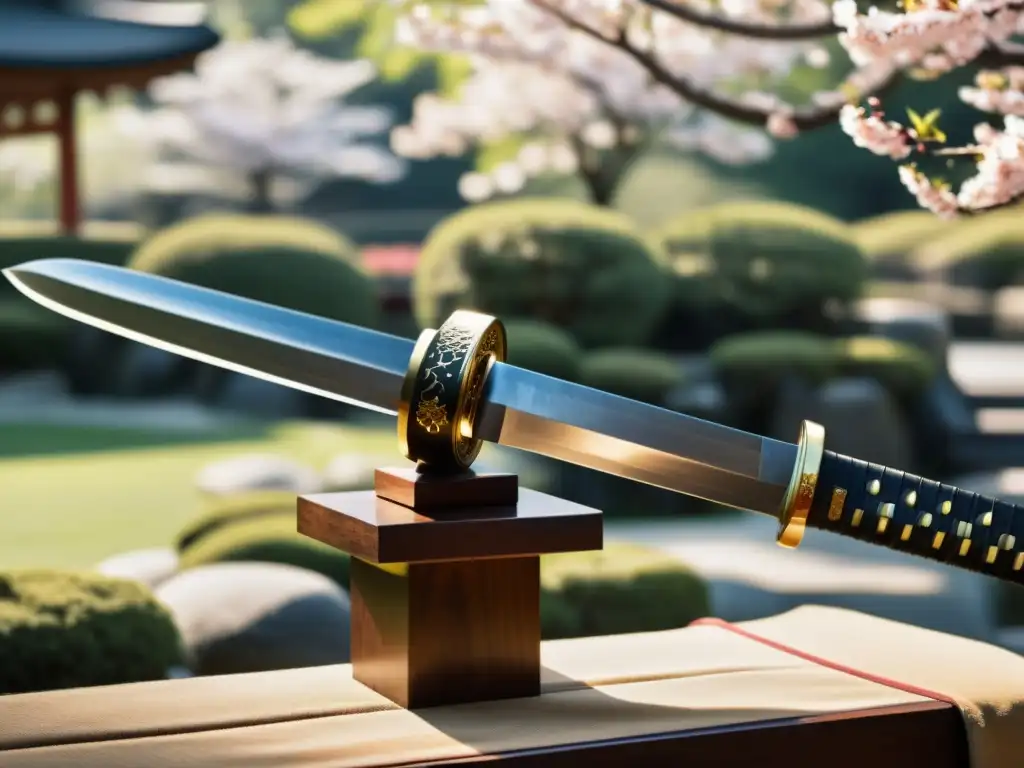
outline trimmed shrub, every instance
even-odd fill
[[[911,254],[924,244],[950,232],[953,222],[938,218],[934,213],[924,210],[908,210],[889,213],[861,220],[852,225],[853,236],[872,268],[873,278],[877,280],[913,280],[919,276]]]
[[[37,259],[60,258],[73,258],[124,267],[143,235],[143,229],[132,224],[108,222],[94,222],[83,225],[81,235],[71,236],[61,234],[53,227],[41,222],[2,222],[0,226],[0,269]],[[7,280],[0,283],[0,296],[20,295]]]
[[[358,251],[344,237],[317,223],[292,218],[234,215],[210,215],[193,218],[160,231],[140,246],[129,263],[132,268],[295,310],[355,324],[375,327],[380,320],[375,284],[358,265]]]
[[[764,331],[733,335],[715,343],[709,350],[709,360],[724,378],[742,383],[775,385],[787,376],[796,375],[812,383],[821,383],[834,376],[838,367],[837,350],[833,340],[813,334],[791,331]]]
[[[627,218],[606,209],[562,199],[523,199],[494,202],[466,209],[442,221],[430,233],[420,255],[413,281],[414,310],[421,327],[437,327],[455,308],[471,308],[503,318],[532,318],[567,330],[583,347],[638,345],[645,343],[667,307],[672,287],[665,277],[661,255],[644,241]]]
[[[193,547],[202,539],[235,522],[288,514],[294,515],[296,508],[296,496],[294,492],[276,491],[255,491],[211,500],[204,504],[205,510],[179,533],[175,540],[175,546],[178,551],[182,552]]]
[[[1020,220],[1020,211],[1010,209],[959,222],[956,227],[944,232],[942,237],[930,240],[915,250],[912,257],[917,268],[925,275],[960,288],[976,288],[991,292],[1010,285],[1024,284],[1024,224]]]
[[[514,365],[563,380],[574,381],[578,380],[582,354],[579,345],[567,332],[556,326],[536,320],[512,319],[504,323],[508,340],[508,362]]]
[[[183,662],[182,644],[172,618],[142,584],[95,575],[36,570],[0,573],[0,695],[164,679],[168,669]]]
[[[893,394],[899,397],[920,393],[931,383],[938,372],[938,364],[926,352],[912,345],[881,337],[859,336],[835,341],[837,352],[837,373],[845,376],[874,378]]]
[[[546,639],[653,631],[682,627],[710,612],[708,589],[702,579],[675,558],[647,547],[622,543],[610,543],[601,551],[545,555],[541,559],[542,603],[542,635]]]
[[[51,368],[59,365],[63,360],[70,337],[72,322],[57,313],[34,304],[26,298],[12,299],[0,299],[0,371],[20,371]]]
[[[101,223],[85,226],[82,236],[66,236],[57,234],[53,227],[33,222],[9,222],[0,225],[0,269],[39,259],[72,258],[119,266],[126,264],[140,236],[140,230],[135,226],[110,223]],[[0,370],[30,370],[57,366],[62,363],[76,325],[51,310],[43,308],[24,296],[7,280],[0,279]]]
[[[702,580],[674,558],[642,547],[612,543],[599,552],[546,555],[541,557],[542,593],[541,599],[542,631],[545,638],[569,637],[655,630],[683,626],[708,612],[708,594]],[[295,532],[294,513],[246,520],[235,520],[193,543],[181,555],[181,568],[231,561],[256,561],[288,564],[321,573],[347,589],[349,585],[349,555]]]
[[[719,335],[735,331],[785,327],[817,331],[830,326],[826,309],[831,304],[846,304],[859,297],[868,276],[868,265],[847,224],[811,209],[775,202],[737,202],[693,210],[670,221],[653,234],[654,241],[663,249],[676,279],[674,328],[699,328],[710,323],[719,328]]]
[[[716,343],[709,352],[709,356],[728,390],[743,402],[766,400],[785,377],[796,377],[813,386],[839,376],[874,378],[895,396],[901,398],[921,392],[929,385],[938,371],[935,363],[926,352],[912,345],[882,337],[858,336],[837,340],[813,335],[790,332],[763,332],[736,335]]]
[[[325,575],[347,590],[349,582],[349,556],[335,548],[297,533],[294,505],[290,510],[275,514],[270,513],[245,519],[240,516],[198,538],[180,552],[180,564],[183,569],[219,562],[267,562],[296,566]]]
[[[670,355],[643,349],[606,349],[593,352],[584,358],[580,370],[580,382],[590,387],[625,397],[661,406],[671,391],[683,384],[684,376],[680,363]]]

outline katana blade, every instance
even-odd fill
[[[329,320],[123,268],[70,259],[46,259],[3,270],[4,274],[20,292],[43,306],[72,319],[169,352],[321,396],[389,414],[397,413],[401,387],[413,346],[411,341],[351,325]]]
[[[387,413],[396,413],[414,344],[404,339],[131,270],[77,260],[57,259],[35,261],[5,270],[5,275],[24,295],[57,312],[95,327],[197,360],[312,393]],[[797,447],[500,363],[491,370],[473,437],[529,451],[727,505],[776,515],[781,507],[797,452]]]
[[[405,455],[441,471],[441,465],[468,468],[484,440],[518,448],[735,507],[771,514],[780,520],[779,543],[796,547],[806,527],[817,528],[1024,585],[1024,507],[825,450],[823,428],[805,420],[796,445],[759,436],[503,364],[506,336],[499,320],[471,312],[456,311],[439,329],[425,331],[416,342],[117,267],[72,260],[39,260],[3,271],[26,296],[70,318],[178,354],[319,395],[396,415]]]

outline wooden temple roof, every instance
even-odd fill
[[[85,13],[75,9],[82,6],[50,0],[0,0],[0,68],[22,68],[69,69],[121,67],[150,64],[201,52],[218,43],[218,33],[203,24],[180,26],[141,23]]]

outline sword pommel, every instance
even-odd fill
[[[402,389],[398,415],[398,435],[401,452],[409,459],[430,470],[440,472],[455,472],[467,470],[478,456],[483,442],[474,436],[473,426],[491,365],[506,360],[507,343],[504,325],[494,317],[461,309],[453,313],[436,331],[429,329],[422,332],[414,348]]]

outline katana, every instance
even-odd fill
[[[27,297],[67,317],[176,354],[342,402],[396,416],[401,453],[428,472],[469,471],[484,442],[513,447],[733,507],[773,515],[779,522],[777,541],[785,547],[797,547],[809,526],[1011,581],[1024,584],[1024,513],[1015,505],[826,450],[824,428],[804,420],[796,444],[770,439],[506,364],[507,339],[500,319],[472,311],[457,310],[437,329],[426,330],[414,341],[131,270],[71,259],[43,259],[7,269],[3,273]]]

